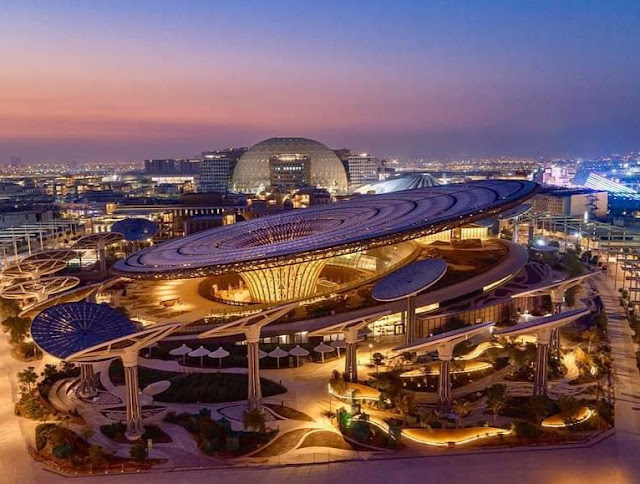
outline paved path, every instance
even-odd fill
[[[4,353],[0,362],[0,462],[0,484],[97,482],[114,483],[194,484],[215,482],[242,483],[259,480],[261,484],[280,483],[287,480],[293,483],[313,483],[342,482],[375,484],[393,482],[398,484],[423,482],[429,484],[499,484],[503,483],[536,484],[636,484],[640,482],[640,415],[636,408],[640,409],[640,376],[635,365],[634,347],[628,325],[618,305],[615,292],[608,287],[603,279],[597,279],[596,283],[602,295],[608,316],[616,387],[616,435],[602,441],[590,448],[551,450],[520,450],[479,454],[451,455],[446,450],[428,457],[412,458],[401,458],[393,460],[323,464],[301,464],[323,458],[323,453],[310,450],[308,454],[300,457],[301,465],[275,468],[245,468],[171,472],[158,470],[149,474],[104,476],[77,480],[61,478],[43,470],[29,459],[19,434],[17,420],[6,414],[7,409],[12,410],[10,383],[7,375],[26,365],[18,363],[14,369],[7,369],[7,344],[0,341],[0,350]],[[308,365],[309,381],[303,379],[295,394],[286,396],[305,407],[306,399],[304,382],[311,386],[314,374],[320,369]],[[10,445],[6,444],[6,435],[10,436]]]
[[[32,469],[32,461],[27,452],[27,448],[20,427],[20,420],[14,416],[14,400],[17,400],[17,387],[14,383],[15,373],[30,365],[15,361],[10,355],[11,348],[5,335],[0,334],[0,469],[0,484],[7,484],[35,482],[35,478]]]

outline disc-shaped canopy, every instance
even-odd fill
[[[295,356],[304,357],[309,355],[309,351],[303,348],[298,345],[296,345],[293,349],[289,351],[290,356]]]
[[[52,274],[58,272],[66,267],[66,261],[50,259],[44,259],[27,262],[22,261],[8,267],[2,271],[2,276],[14,279],[31,278],[35,278]]]
[[[344,339],[339,339],[331,342],[330,345],[334,347],[335,348],[344,348],[346,347],[346,343]]]
[[[37,252],[23,258],[21,262],[31,262],[41,260],[55,260],[68,261],[73,259],[78,256],[78,252],[68,249],[57,249],[55,250],[48,250]]]
[[[202,346],[188,353],[188,356],[193,357],[200,357],[207,356],[210,352],[210,351]]]
[[[53,276],[30,281],[23,282],[11,285],[2,290],[0,294],[3,298],[10,299],[26,299],[37,296],[38,294],[53,295],[67,291],[77,286],[80,282],[79,278],[70,276]]]
[[[74,244],[74,248],[81,249],[92,249],[104,247],[119,242],[123,239],[123,234],[116,232],[105,232],[103,233],[98,233],[86,235],[82,237]]]
[[[327,344],[323,342],[321,342],[318,346],[314,347],[314,351],[321,353],[327,353],[332,352],[336,350],[336,348]]]
[[[224,358],[230,355],[230,353],[223,348],[221,347],[220,347],[215,350],[209,353],[208,356],[212,358]]]
[[[193,349],[189,347],[185,344],[182,344],[182,346],[173,349],[169,351],[169,354],[173,356],[181,356],[186,355],[193,351]]]
[[[279,347],[276,347],[275,349],[268,353],[268,356],[274,358],[282,358],[290,355],[289,354],[289,353]]]
[[[125,240],[132,242],[136,242],[150,239],[156,235],[158,231],[158,225],[155,223],[149,220],[141,218],[127,218],[117,222],[112,227],[113,231],[123,234]]]
[[[45,309],[33,321],[31,327],[31,334],[36,344],[44,351],[61,359],[65,359],[74,354],[87,349],[136,332],[136,326],[125,315],[112,309],[105,305],[84,302],[61,304]]]
[[[391,273],[376,284],[372,294],[373,298],[379,301],[393,301],[413,295],[425,290],[434,284],[443,277],[447,269],[447,263],[441,259],[426,259],[409,264]]]

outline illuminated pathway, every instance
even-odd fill
[[[281,483],[287,481],[297,484],[339,482],[377,484],[390,482],[389,475],[397,484],[423,482],[430,484],[510,484],[516,482],[520,484],[637,484],[640,473],[640,429],[638,412],[633,408],[640,408],[640,378],[633,359],[633,348],[627,323],[621,316],[614,292],[605,285],[604,278],[596,276],[596,284],[602,295],[609,319],[616,384],[616,434],[588,448],[577,448],[493,451],[468,451],[434,450],[426,457],[371,461],[312,464],[313,460],[320,461],[326,458],[326,453],[321,451],[297,457],[300,465],[284,467],[262,468],[256,467],[175,472],[158,471],[151,474],[103,476],[94,478],[86,482],[106,483],[203,484],[212,482],[243,483],[258,479],[261,484]],[[42,470],[40,464],[30,463],[25,446],[17,438],[17,420],[7,414],[8,372],[14,373],[26,364],[9,364],[6,341],[1,341],[0,345],[2,372],[0,380],[2,418],[0,422],[0,457],[4,469],[0,476],[0,484],[41,482],[46,483],[68,483],[73,481]],[[343,363],[336,360],[336,368]]]

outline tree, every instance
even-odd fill
[[[148,455],[147,450],[146,443],[143,439],[139,439],[135,441],[130,450],[130,457],[137,461],[143,461],[147,459]]]
[[[487,388],[487,404],[489,408],[493,411],[493,423],[495,424],[496,419],[498,414],[504,407],[509,397],[509,393],[505,384],[495,384]]]
[[[45,364],[45,365],[42,372],[41,373],[42,378],[45,380],[53,379],[57,374],[58,373],[57,366],[54,364]]]
[[[582,405],[575,397],[568,395],[563,395],[557,400],[557,404],[559,408],[561,417],[565,425],[568,426],[572,425],[576,423],[579,412]]]
[[[458,425],[459,429],[462,425],[463,418],[467,416],[471,411],[471,403],[467,401],[463,400],[454,400],[452,403],[452,410],[457,415]]]
[[[379,370],[379,366],[383,364],[384,357],[381,352],[377,352],[373,353],[372,358],[373,363],[376,368],[376,374],[378,374]]]
[[[252,429],[258,432],[265,432],[266,429],[264,413],[258,409],[248,410],[243,413],[243,424],[245,429]]]
[[[35,371],[35,367],[31,366],[18,373],[18,381],[23,384],[27,386],[28,391],[31,392],[32,385],[37,382],[38,376]]]
[[[536,422],[539,423],[550,414],[553,410],[554,405],[552,400],[548,397],[544,395],[537,395],[539,396],[534,396],[529,399],[526,404],[526,407],[528,411],[533,417]]]
[[[98,469],[103,466],[106,461],[106,455],[103,449],[100,445],[94,444],[90,446],[88,454],[90,464],[92,469]]]
[[[11,343],[18,344],[22,342],[26,337],[30,327],[30,320],[25,318],[21,318],[16,316],[13,316],[8,318],[3,321],[3,326],[9,329]]]
[[[565,301],[569,307],[574,307],[576,302],[576,293],[578,289],[576,286],[566,289],[564,297]]]
[[[402,391],[396,396],[395,403],[396,407],[403,416],[403,422],[406,422],[406,417],[411,414],[415,412],[416,407],[415,402],[415,397],[413,393],[408,391]]]
[[[509,349],[509,355],[510,363],[519,369],[524,367],[528,367],[532,364],[536,357],[536,348],[535,344],[531,343],[527,343],[524,349],[513,347]]]
[[[329,383],[331,389],[335,394],[340,395],[345,395],[347,391],[347,385],[342,376],[338,371],[334,370],[332,373],[332,376]]]

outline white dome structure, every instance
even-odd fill
[[[304,138],[288,138],[270,138],[251,147],[239,160],[234,170],[233,177],[234,190],[240,192],[255,193],[268,188],[270,184],[269,157],[281,155],[294,155],[308,156],[311,163],[310,183],[320,188],[324,188],[335,194],[343,194],[347,192],[348,183],[346,171],[341,161],[336,154],[323,144],[313,140]]]

